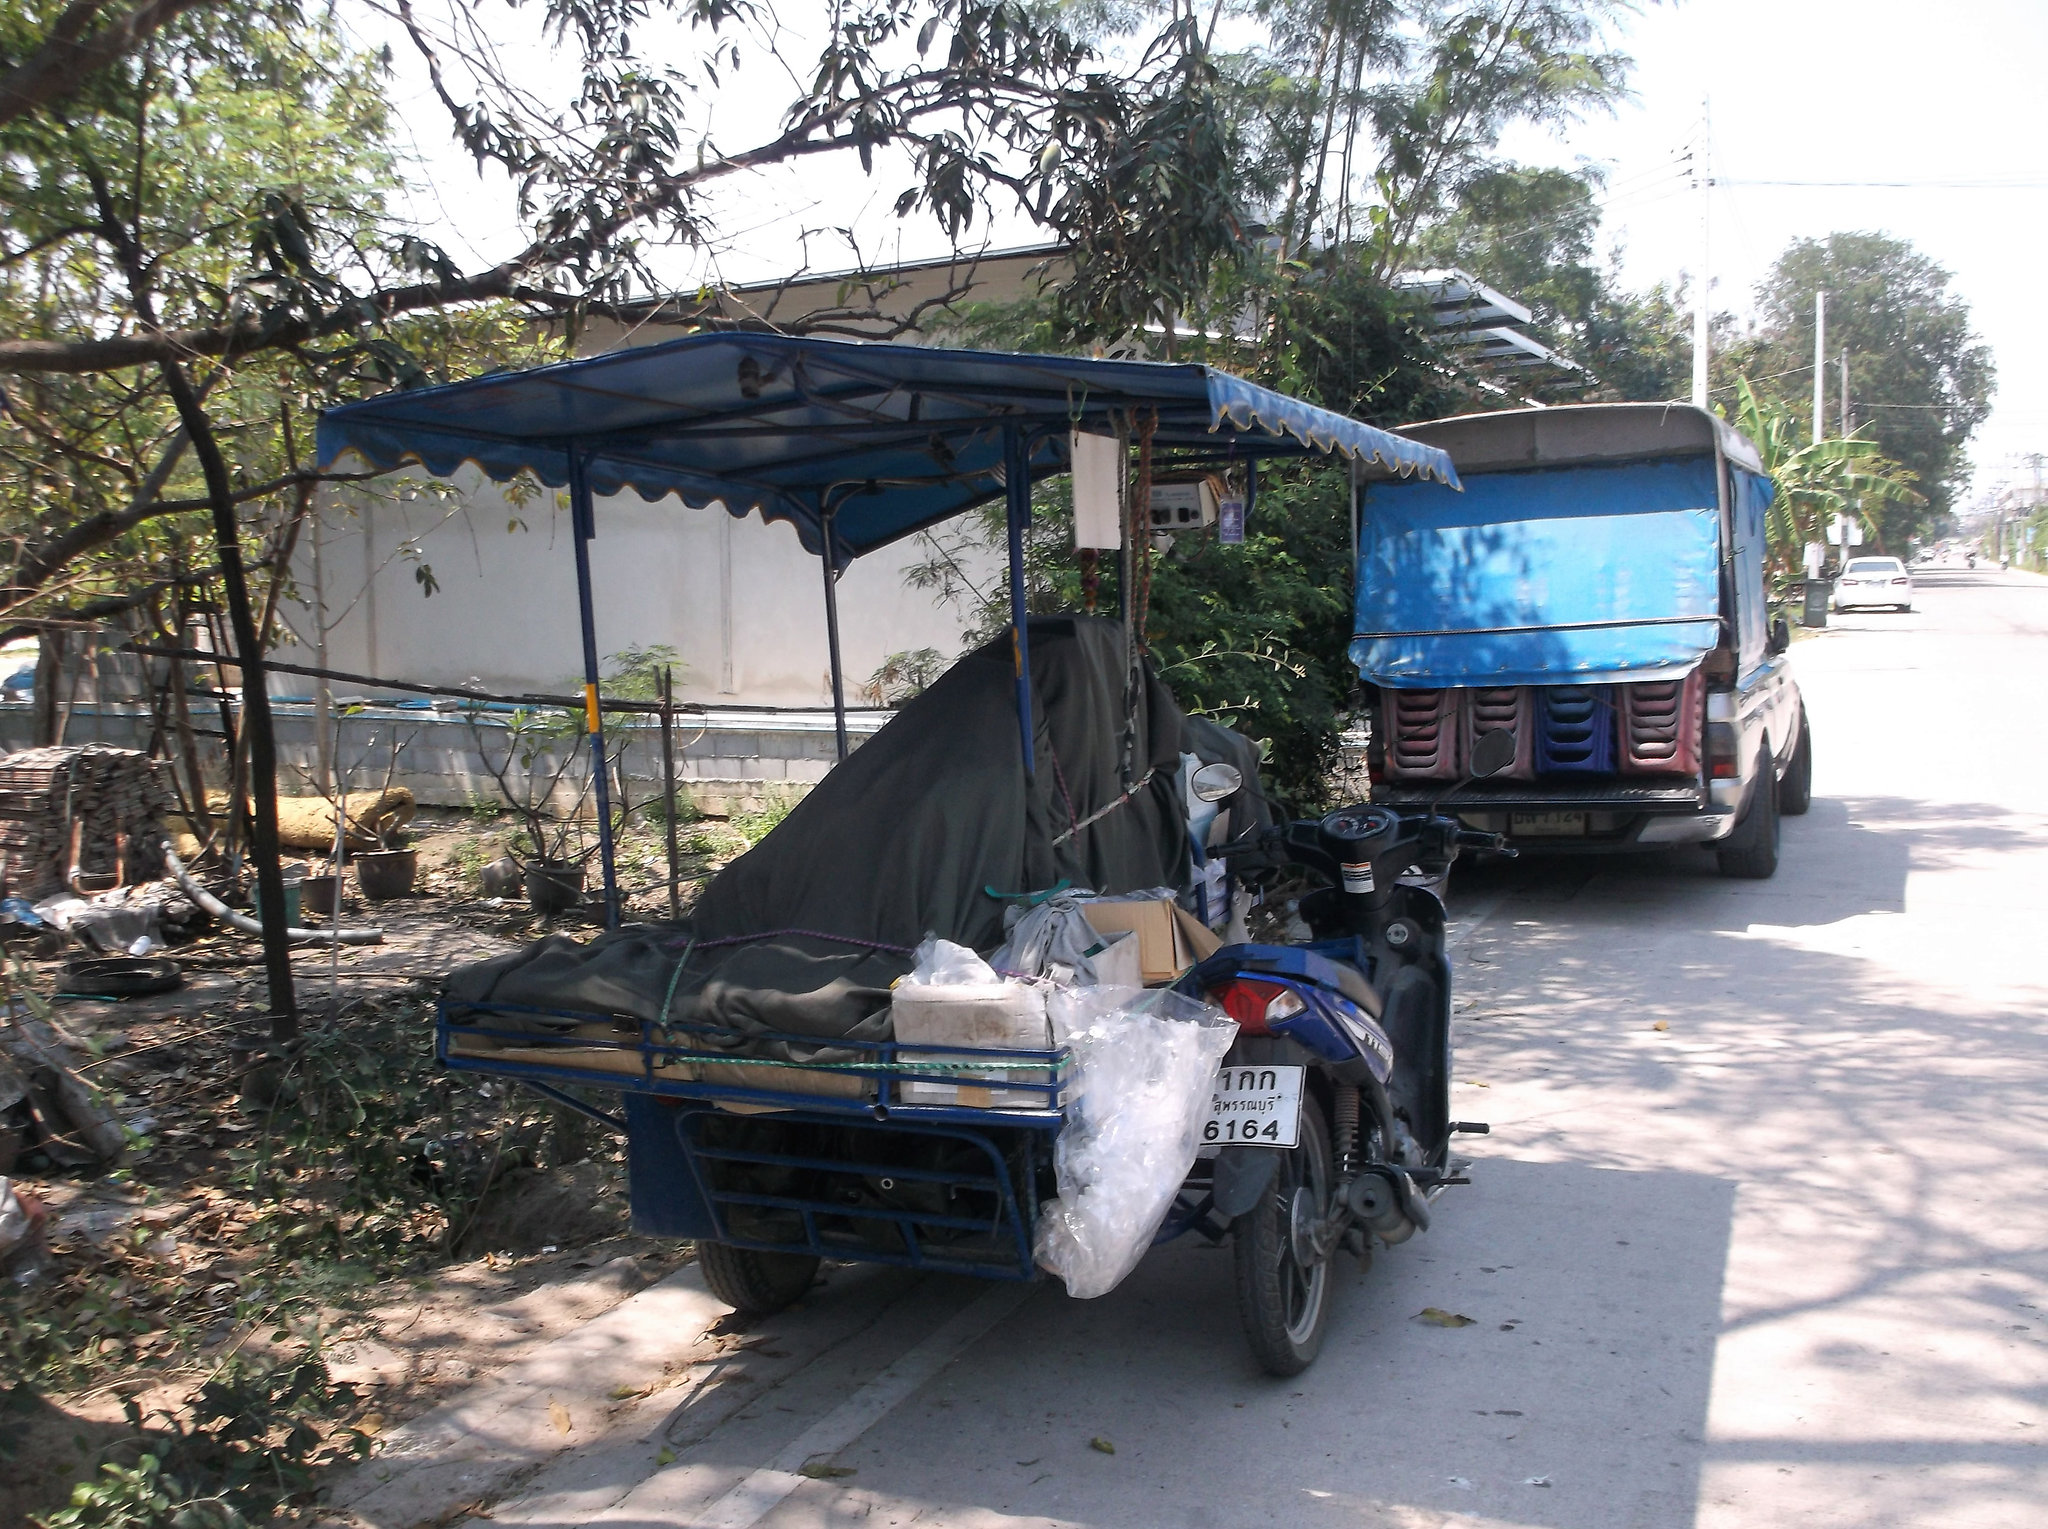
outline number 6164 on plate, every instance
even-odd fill
[[[1200,1140],[1206,1145],[1237,1145],[1291,1148],[1297,1145],[1301,1096],[1306,1068],[1296,1065],[1226,1065],[1219,1070]]]

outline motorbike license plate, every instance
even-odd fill
[[[1538,812],[1510,814],[1510,830],[1511,834],[1544,837],[1583,836],[1587,831],[1587,814],[1583,812]]]
[[[1212,1093],[1210,1112],[1201,1132],[1204,1145],[1249,1145],[1291,1148],[1297,1144],[1305,1067],[1296,1065],[1225,1065],[1220,1069]]]

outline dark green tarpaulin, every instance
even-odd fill
[[[1128,790],[1125,760],[1125,655],[1120,627],[1100,618],[1039,618],[1030,623],[1038,771],[1028,781],[1016,745],[1012,658],[1008,636],[965,657],[818,784],[762,842],[718,874],[684,924],[631,925],[583,945],[560,936],[451,974],[444,995],[457,1003],[493,1003],[726,1026],[736,1047],[760,1030],[873,1039],[884,1033],[888,984],[910,968],[909,951],[929,933],[986,951],[1002,941],[1004,899],[1069,882],[1106,894],[1188,884],[1189,848],[1178,777],[1185,722],[1170,694],[1147,667],[1135,708]]]

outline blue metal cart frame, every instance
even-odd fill
[[[383,471],[415,463],[443,477],[470,463],[499,483],[530,476],[570,493],[586,709],[608,928],[621,922],[608,796],[590,543],[597,533],[596,498],[624,492],[790,522],[822,566],[839,758],[848,752],[835,582],[852,559],[998,498],[1005,502],[1019,742],[1027,777],[1034,766],[1023,547],[1033,480],[1069,471],[1071,433],[1149,432],[1154,451],[1173,466],[1242,465],[1250,498],[1260,458],[1335,457],[1350,462],[1355,523],[1359,471],[1369,465],[1458,485],[1449,455],[1201,365],[977,352],[742,333],[707,334],[438,387],[390,393],[325,412],[318,433],[320,467],[351,455]],[[815,1066],[875,1080],[858,1100],[682,1077],[701,1065],[768,1065],[708,1043],[716,1033],[628,1020],[615,1043],[535,1033],[532,1020],[617,1022],[609,1015],[441,1011],[436,1045],[446,1066],[509,1077],[626,1132],[635,1224],[645,1231],[749,1247],[1029,1279],[1031,1231],[1060,1124],[1058,1052],[946,1054],[883,1043],[832,1042],[859,1060]],[[1004,1092],[1038,1091],[1044,1103],[1010,1110],[904,1101],[900,1088],[998,1075]],[[631,1072],[576,1067],[571,1050],[599,1045],[636,1053]],[[1161,1235],[1208,1224],[1199,1191],[1176,1208]],[[518,1061],[456,1044],[463,1038],[561,1057]],[[589,1106],[571,1088],[621,1092],[621,1116]],[[957,1154],[958,1167],[918,1167],[908,1146]],[[1130,589],[1129,546],[1120,550],[1121,590]],[[781,1042],[816,1048],[818,1037],[783,1036]]]

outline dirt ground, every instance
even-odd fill
[[[483,896],[478,872],[504,850],[513,821],[463,813],[424,813],[411,838],[422,865],[413,897],[366,904],[349,884],[339,921],[385,931],[379,945],[295,950],[293,966],[308,1035],[333,1042],[331,1087],[318,1091],[303,1058],[279,1063],[267,1049],[261,954],[256,939],[221,928],[169,953],[183,965],[185,985],[161,997],[115,1001],[52,997],[48,1013],[78,1043],[77,1067],[136,1134],[118,1167],[58,1160],[31,1141],[12,1174],[48,1208],[48,1255],[34,1277],[0,1287],[0,1529],[58,1509],[74,1483],[141,1453],[135,1411],[154,1436],[194,1424],[192,1399],[209,1380],[316,1352],[326,1367],[314,1406],[297,1406],[330,1444],[356,1447],[614,1305],[686,1261],[689,1249],[629,1235],[621,1154],[604,1132],[499,1082],[443,1073],[431,1061],[432,997],[447,971],[552,932],[587,938],[599,927],[593,912],[540,921],[519,901]],[[619,855],[630,918],[666,915],[665,851],[659,830],[633,836]],[[680,824],[689,892],[767,824]],[[14,988],[62,993],[62,953],[44,945],[40,956],[15,955]],[[331,1105],[355,1094],[354,1138]],[[334,1454],[302,1450],[317,1468]]]

